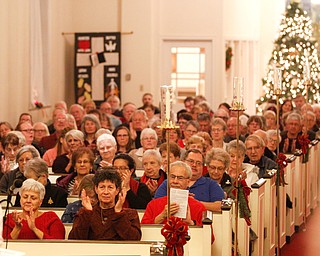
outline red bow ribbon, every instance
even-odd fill
[[[298,138],[297,138],[299,143],[301,147],[302,153],[305,155],[307,153],[309,142],[310,144],[310,140],[308,138],[308,134],[305,134],[298,136]]]
[[[279,174],[279,181],[276,181],[280,183],[278,184],[284,186],[286,184],[284,180],[284,169],[288,164],[286,160],[286,156],[284,154],[280,153],[279,154],[276,159],[276,163],[278,164],[278,169],[280,173]]]
[[[187,241],[186,242],[186,237],[188,234],[188,225],[179,218],[172,216],[168,219],[167,219],[162,229],[161,228],[161,233],[165,238],[166,242],[166,246],[168,250],[168,256],[183,256],[184,252],[183,245],[185,245]]]
[[[251,211],[249,207],[248,198],[251,192],[251,188],[247,186],[247,184],[245,180],[239,180],[238,185],[240,186],[237,188],[235,182],[234,185],[235,189],[231,192],[236,196],[236,189],[239,189],[238,190],[238,194],[239,208],[239,212],[240,218],[244,218],[248,226],[252,225],[251,224],[251,220],[250,219],[251,215]]]

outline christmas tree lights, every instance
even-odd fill
[[[317,50],[317,44],[312,35],[312,21],[305,11],[304,11],[299,7],[299,3],[293,2],[287,8],[280,25],[280,31],[276,40],[274,43],[274,48],[271,59],[269,60],[267,76],[262,79],[264,95],[257,100],[257,105],[258,112],[262,112],[261,104],[270,100],[276,98],[273,83],[274,71],[275,67],[281,67],[282,71],[282,88],[283,92],[279,99],[280,103],[289,98],[295,98],[297,94],[308,95],[308,103],[319,102],[319,89],[318,76],[320,71],[320,67]],[[306,78],[303,76],[306,65],[308,65],[310,77],[308,82],[310,86],[306,87]],[[308,94],[306,91],[308,87]]]

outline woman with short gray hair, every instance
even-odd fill
[[[26,145],[19,149],[19,150],[16,156],[16,162],[18,163],[18,167],[11,171],[6,173],[2,177],[0,181],[0,191],[3,193],[7,193],[9,188],[11,187],[16,179],[23,181],[26,179],[23,173],[24,173],[24,168],[26,163],[30,160],[36,157],[40,157],[39,153],[35,147],[31,145]],[[16,192],[18,191],[13,191]]]
[[[221,187],[224,191],[227,197],[230,198],[234,198],[234,196],[231,192],[235,189],[233,185],[234,179],[229,176],[226,171],[228,170],[230,163],[230,157],[228,153],[224,150],[220,148],[212,148],[211,150],[207,152],[206,157],[206,165],[208,169],[208,173],[204,176],[210,177],[211,179],[216,181]]]
[[[144,173],[140,180],[140,182],[142,182],[146,184],[152,196],[153,196],[156,190],[167,177],[166,173],[161,169],[162,158],[160,154],[157,150],[153,150],[151,149],[145,151],[142,158],[142,163],[144,171]]]
[[[112,162],[115,156],[117,149],[117,143],[115,139],[112,135],[108,134],[101,134],[97,139],[97,149],[99,153],[99,155],[95,161],[94,160],[93,170],[98,170],[99,166],[103,168],[108,166],[112,166]]]
[[[22,211],[20,212],[15,211],[9,214],[3,229],[3,237],[9,239],[65,239],[65,229],[59,217],[53,211],[43,212],[39,211],[39,207],[41,206],[45,193],[45,188],[41,183],[32,179],[28,179],[23,182],[23,184],[20,190],[21,197],[20,202]]]
[[[142,130],[140,137],[142,147],[138,148],[139,149],[134,149],[129,152],[129,155],[135,160],[137,169],[142,169],[143,167],[142,162],[142,158],[145,151],[151,149],[156,149],[157,147],[158,137],[156,131],[151,128],[146,128]]]
[[[66,207],[68,203],[67,199],[68,195],[66,191],[62,188],[57,186],[53,186],[48,178],[49,176],[47,163],[43,159],[39,158],[34,158],[29,161],[25,166],[24,171],[24,176],[28,179],[33,179],[41,183],[45,188],[45,195],[41,205],[43,207],[62,207],[60,208]],[[15,207],[20,207],[20,194],[16,195]]]
[[[238,146],[236,140],[232,140],[228,145],[227,148],[227,152],[230,156],[230,165],[228,170],[227,173],[234,179],[236,178],[237,170],[239,170],[239,172],[240,176],[244,177],[246,182],[249,187],[254,183],[259,180],[258,173],[259,175],[259,168],[251,164],[247,163],[243,163],[245,156],[246,148],[245,144],[241,141],[240,140]],[[258,137],[259,138],[258,136],[254,135],[254,137]],[[263,143],[262,139],[259,140]]]

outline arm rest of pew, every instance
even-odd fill
[[[289,155],[288,157],[287,155],[286,161],[289,163],[291,163],[295,161],[297,157],[296,155]]]
[[[265,178],[273,177],[269,175],[267,175],[269,176],[265,175],[264,178],[260,178],[259,180],[251,185],[251,187],[257,189],[264,185],[266,183],[266,179]]]
[[[135,256],[139,255],[144,256],[150,256],[150,247],[154,245],[157,241],[88,241],[74,240],[70,241],[62,240],[13,240],[8,242],[8,249],[17,251],[24,252],[26,256],[54,256],[59,255],[63,256],[70,255],[85,256],[92,255],[90,256],[106,255],[120,255]],[[3,249],[5,246],[5,242],[2,245]]]

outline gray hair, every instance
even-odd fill
[[[28,176],[32,171],[39,177],[44,174],[48,177],[49,175],[48,170],[48,166],[46,162],[42,159],[38,157],[32,159],[27,162],[24,168],[24,176]]]
[[[219,161],[223,163],[225,167],[225,169],[229,168],[230,162],[230,155],[224,150],[220,148],[212,148],[208,153],[207,151],[206,158],[206,165],[208,166],[212,160],[214,160]]]
[[[99,137],[103,134],[108,134],[112,135],[111,131],[109,129],[103,128],[101,128],[97,130],[95,134],[95,138],[97,139]]]
[[[221,125],[224,132],[225,130],[226,132],[227,127],[226,122],[221,118],[217,117],[212,120],[212,124],[211,124],[212,126],[217,125]]]
[[[177,161],[170,164],[170,169],[172,169],[172,168],[177,166],[178,167],[183,167],[185,170],[187,174],[187,177],[190,179],[192,175],[192,171],[190,166],[184,162],[182,161]]]
[[[65,136],[66,142],[70,136],[71,137],[82,142],[84,141],[84,136],[83,132],[82,132],[79,130],[71,130],[67,132]]]
[[[277,136],[277,130],[267,130],[266,132],[268,141],[272,136]],[[279,144],[281,141],[281,136],[279,132],[278,136]]]
[[[131,119],[131,123],[135,115],[137,115],[141,114],[145,120],[146,121],[148,121],[148,118],[146,112],[142,109],[139,109],[135,110],[131,116],[130,121]]]
[[[17,153],[16,157],[16,161],[17,163],[22,154],[24,154],[26,152],[30,152],[32,154],[32,158],[39,157],[40,157],[40,155],[38,151],[34,146],[30,145],[26,145],[19,149],[19,151]]]
[[[300,124],[302,122],[302,118],[300,114],[293,112],[289,114],[286,119],[286,124],[288,121],[289,120],[295,120],[299,121]]]
[[[101,143],[104,141],[108,141],[110,143],[114,146],[118,145],[117,144],[117,143],[115,139],[112,135],[108,134],[103,134],[99,136],[97,140],[97,148],[99,148]]]
[[[83,118],[81,122],[81,131],[82,131],[84,135],[86,135],[85,128],[85,122],[87,121],[91,121],[95,123],[96,129],[97,130],[98,130],[102,127],[101,126],[99,119],[93,114],[86,114]]]
[[[23,192],[26,191],[32,191],[38,193],[39,193],[40,200],[43,200],[44,198],[45,193],[45,189],[44,185],[39,182],[34,180],[35,179],[28,179],[24,181],[22,186],[19,191],[19,193],[21,196],[22,197]]]
[[[140,137],[141,141],[145,136],[149,135],[153,135],[157,141],[158,139],[158,137],[156,131],[151,128],[144,128],[141,133]]]
[[[156,158],[157,162],[161,165],[162,161],[162,158],[158,150],[152,149],[148,149],[150,150],[146,150],[143,155],[142,160],[143,161],[146,157],[153,156]]]
[[[237,150],[237,140],[234,140],[230,141],[227,145],[226,151],[230,154],[230,151],[233,150]],[[241,156],[244,156],[246,152],[246,147],[244,143],[240,139],[239,142],[239,154],[240,152]]]
[[[252,141],[256,142],[259,146],[264,147],[266,146],[264,141],[260,136],[253,134],[251,135],[250,135],[246,138],[245,143],[246,145],[247,141]]]
[[[26,140],[24,134],[23,136],[22,132],[18,131],[11,131],[8,133],[9,135],[9,133],[14,134],[18,137],[19,141],[19,143],[22,147],[23,146],[26,144]]]

